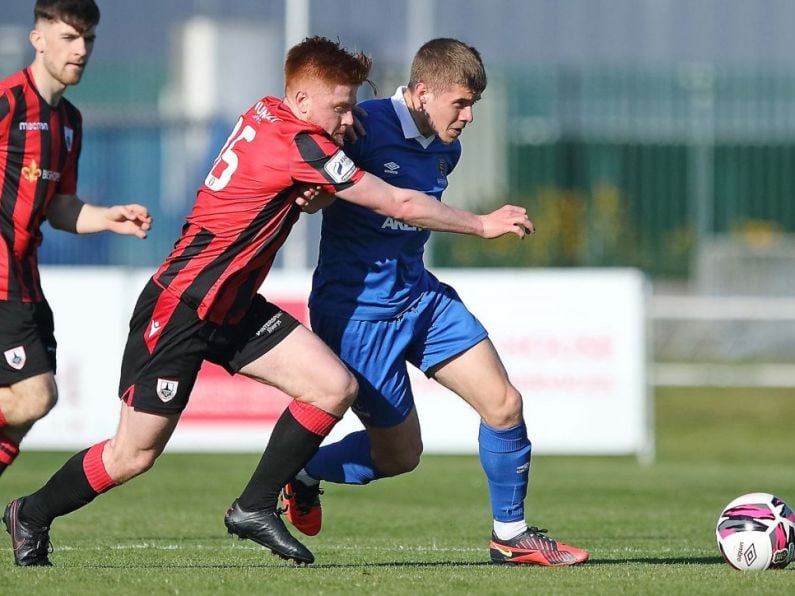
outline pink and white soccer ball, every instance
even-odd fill
[[[721,554],[728,564],[739,570],[762,570],[786,567],[791,561],[795,560],[795,513],[783,500],[769,493],[749,493],[736,498],[726,506],[719,517],[716,529],[716,537]]]

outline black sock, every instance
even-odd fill
[[[99,493],[92,488],[86,476],[83,465],[83,461],[88,451],[87,449],[76,454],[65,463],[50,479],[41,489],[26,497],[20,510],[20,515],[26,521],[38,526],[50,526],[54,518],[65,515],[82,507],[92,501]]]
[[[240,507],[246,511],[276,509],[279,492],[311,458],[317,451],[326,434],[315,434],[299,422],[288,407],[275,425],[268,444],[259,463],[248,484],[238,500]]]
[[[0,474],[1,476],[7,467],[7,464],[2,462],[0,462]]]

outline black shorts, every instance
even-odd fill
[[[53,314],[47,302],[27,303],[8,301],[0,301],[0,375],[0,386],[8,386],[36,375],[48,372],[56,373],[56,351],[57,345],[54,335]]]
[[[199,319],[195,310],[150,280],[140,295],[130,322],[130,330],[122,362],[119,395],[128,405],[144,411],[160,413],[176,413],[184,410],[202,363],[206,360],[222,366],[232,375],[273,348],[299,325],[298,321],[260,295],[256,296],[243,319],[234,325],[220,325]]]

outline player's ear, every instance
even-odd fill
[[[37,29],[33,29],[29,35],[29,39],[32,46],[33,46],[37,53],[43,52],[45,48],[45,40],[42,32]]]
[[[302,115],[306,115],[310,111],[311,105],[311,98],[309,94],[305,91],[301,90],[297,90],[294,96],[295,104],[298,108]]]
[[[429,100],[430,96],[430,91],[428,87],[424,82],[421,81],[416,84],[414,91],[415,96],[419,99],[421,105],[423,105]]]

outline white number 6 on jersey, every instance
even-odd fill
[[[213,191],[218,191],[226,187],[237,168],[239,163],[238,157],[234,151],[235,146],[241,139],[250,142],[255,138],[256,130],[247,124],[239,134],[237,134],[244,120],[240,117],[219,155],[214,162],[210,172],[204,181],[206,186]],[[222,161],[227,165],[218,177],[214,176],[213,171],[220,161]]]

